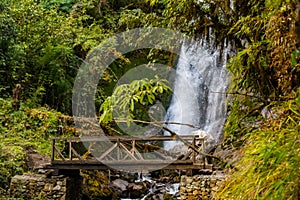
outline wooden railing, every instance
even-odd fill
[[[52,147],[51,164],[63,164],[68,163],[72,164],[77,163],[84,163],[86,164],[98,162],[107,163],[150,163],[152,164],[156,162],[161,163],[164,161],[170,162],[171,161],[176,161],[181,164],[204,165],[208,163],[205,156],[205,146],[204,139],[196,135],[190,135],[186,136],[175,137],[169,136],[157,136],[153,137],[133,136],[88,136],[72,138],[52,138]],[[182,141],[187,148],[185,152],[180,154],[164,150],[163,148],[153,144],[153,142],[163,142],[165,141]]]

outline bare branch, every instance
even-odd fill
[[[159,121],[151,122],[140,120],[135,120],[119,119],[114,119],[115,122],[120,123],[127,123],[128,121],[140,123],[154,125],[154,126],[156,125],[171,124],[179,125],[188,126],[194,128],[201,129],[199,128],[201,127],[190,124],[177,122],[165,122],[165,121],[163,122]]]

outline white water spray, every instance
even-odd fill
[[[226,71],[226,58],[227,52],[226,47],[221,55],[220,49],[214,49],[205,44],[203,46],[200,41],[199,41],[192,44],[183,44],[181,50],[180,56],[177,65],[175,83],[174,81],[173,96],[169,108],[165,117],[165,121],[172,122],[178,122],[193,125],[198,128],[192,128],[187,126],[174,124],[168,125],[168,128],[180,135],[187,135],[196,130],[201,129],[213,136],[216,142],[220,141],[222,137],[222,130],[226,116],[226,105],[225,107],[226,92],[228,84],[228,74]],[[166,150],[172,149],[182,143],[170,141],[164,144]]]

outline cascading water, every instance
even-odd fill
[[[183,125],[172,124],[168,125],[168,128],[180,135],[187,135],[196,130],[200,129],[209,133],[217,143],[222,139],[222,130],[226,116],[226,108],[225,103],[226,95],[226,91],[228,84],[228,74],[226,71],[226,59],[227,51],[225,48],[222,52],[220,49],[214,48],[202,41],[198,41],[191,44],[183,43],[176,69],[176,74],[173,91],[173,96],[164,121],[171,122],[177,122],[185,124],[191,124],[197,128],[194,128]],[[178,142],[171,141],[163,143],[166,150],[176,150],[176,146],[182,142]],[[165,135],[170,134],[166,132]]]

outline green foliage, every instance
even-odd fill
[[[77,2],[79,1],[75,0],[49,0],[42,2],[45,4],[45,8],[48,9],[58,9],[59,11],[66,12],[70,12],[71,9],[73,5]]]
[[[120,13],[120,17],[118,21],[118,24],[120,28],[128,29],[129,30],[134,28],[152,26],[150,25],[154,26],[156,25],[152,23],[159,19],[156,14],[157,13],[144,13],[142,9],[138,8],[139,9],[132,9],[130,10],[126,9],[122,9],[122,11]]]
[[[273,6],[269,7],[259,4],[255,4],[251,14],[241,17],[229,31],[247,42],[245,48],[239,51],[237,55],[231,61],[228,68],[234,75],[232,80],[235,87],[250,92],[254,92],[256,96],[260,96],[264,99],[280,99],[281,96],[287,95],[298,87],[298,79],[300,75],[299,70],[295,68],[299,59],[296,52],[296,38],[293,26],[295,15],[295,2],[286,3],[281,1],[272,1]],[[269,0],[268,4],[271,4]]]
[[[225,39],[227,39],[231,42],[239,41],[239,40],[234,33],[229,32],[239,18],[251,12],[251,4],[260,1],[234,1],[234,6],[232,9],[229,0],[206,0],[202,1],[190,0],[177,1],[167,0],[147,0],[151,6],[155,8],[158,7],[157,11],[157,15],[160,16],[159,25],[171,29],[179,30],[188,35],[205,38],[208,42],[213,38],[213,43],[222,47],[224,44]]]
[[[64,95],[61,90],[53,90],[54,85],[58,88],[67,82],[72,82],[76,69],[79,64],[78,60],[75,56],[71,48],[72,37],[64,37],[68,35],[72,36],[72,29],[70,24],[71,20],[66,20],[67,18],[64,14],[58,14],[54,9],[45,10],[42,5],[32,0],[26,0],[24,1],[13,1],[7,4],[0,16],[0,27],[7,23],[6,27],[12,27],[9,29],[3,28],[2,45],[6,44],[6,51],[0,54],[0,61],[1,69],[0,76],[4,78],[0,82],[0,86],[8,86],[5,92],[10,93],[17,83],[22,84],[22,92],[24,100],[35,93],[37,89],[43,86],[48,98],[40,101],[43,103],[47,103],[51,105],[58,105],[67,104],[60,98],[56,99],[58,95]],[[5,37],[5,35],[12,37],[13,39]],[[65,111],[60,105],[59,109]],[[7,21],[1,21],[2,17]],[[70,98],[70,94],[64,96]],[[63,78],[65,83],[61,83]],[[62,73],[57,74],[58,71]]]
[[[46,104],[53,108],[66,113],[71,113],[71,93],[74,79],[76,76],[77,70],[89,51],[99,45],[103,40],[114,33],[133,28],[148,26],[158,26],[160,23],[160,19],[155,12],[150,12],[149,7],[145,2],[140,0],[120,1],[76,0],[56,0],[46,1],[24,0],[25,1],[16,0],[14,1],[1,1],[0,25],[1,29],[0,40],[0,79],[1,95],[10,96],[12,90],[16,84],[22,84],[22,96],[23,100],[30,103],[32,107]]]
[[[30,99],[27,99],[26,103],[24,104],[30,108],[38,107],[42,105],[42,101],[43,97],[45,94],[45,88],[43,86],[39,86],[33,93]]]
[[[1,34],[0,43],[1,47],[0,54],[0,81],[1,94],[8,96],[17,83],[22,85],[22,99],[37,103],[36,99],[30,100],[31,97],[35,99],[35,94],[39,93],[40,89],[44,88],[44,96],[40,95],[41,99],[38,102],[42,105],[46,104],[65,113],[71,113],[71,95],[74,79],[76,76],[77,70],[88,51],[96,46],[105,38],[110,34],[114,21],[109,23],[107,22],[103,23],[94,19],[94,14],[89,12],[95,8],[96,1],[84,1],[77,3],[74,1],[49,1],[47,5],[33,0],[27,0],[23,1],[12,1],[1,4],[3,10],[0,14],[0,20]],[[73,5],[67,13],[60,12],[60,5],[69,3]]]
[[[1,104],[0,120],[1,124],[0,128],[1,132],[0,138],[2,144],[10,144],[23,146],[23,147],[32,145],[36,147],[38,152],[40,152],[46,155],[50,155],[49,152],[50,148],[50,144],[48,140],[50,135],[56,134],[58,129],[59,123],[59,116],[60,114],[53,111],[50,111],[45,108],[35,109],[22,109],[18,111],[13,111],[10,101],[1,99],[0,106]],[[45,148],[45,145],[48,145],[48,148]]]
[[[27,155],[23,148],[17,145],[12,144],[8,145],[3,144],[5,143],[0,143],[0,193],[0,197],[6,193],[4,191],[8,189],[8,186],[10,182],[10,178],[14,175],[18,174],[22,174],[27,167],[26,166]]]
[[[255,94],[259,94],[262,95],[262,99],[270,96],[270,95],[275,93],[276,81],[274,75],[274,71],[268,67],[269,62],[268,53],[268,41],[261,41],[254,43],[250,44],[246,49],[239,51],[238,55],[234,57],[231,61],[231,63],[228,68],[234,75],[234,79],[233,84],[238,88],[244,88],[246,89],[251,88]],[[256,76],[256,79],[251,78]]]
[[[129,121],[137,117],[141,117],[142,113],[147,113],[149,107],[155,104],[155,102],[163,93],[167,93],[171,92],[171,88],[167,85],[167,81],[156,76],[155,79],[147,79],[135,80],[128,84],[123,84],[116,87],[112,95],[106,99],[100,108],[101,115],[100,120],[101,123],[107,123],[115,120],[112,116],[116,116],[120,119],[125,119]],[[151,118],[151,116],[144,116],[144,118]],[[139,114],[139,112],[137,108],[141,110]]]
[[[251,121],[259,121],[260,111],[272,101],[280,101],[290,98],[286,97],[300,85],[298,80],[299,74],[299,58],[296,47],[296,39],[293,26],[286,26],[286,22],[292,25],[295,13],[293,3],[285,4],[281,2],[280,8],[275,7],[267,8],[255,6],[251,15],[243,16],[230,31],[236,32],[239,37],[248,39],[248,41],[244,48],[239,51],[229,62],[228,68],[232,75],[232,80],[231,91],[234,93],[241,93],[244,95],[236,97],[230,109],[231,113],[227,122],[226,131],[230,137],[239,137],[248,133],[244,130],[250,128]],[[236,125],[236,119],[242,119],[242,123]],[[282,32],[277,31],[282,29]],[[262,12],[255,12],[260,10]]]

